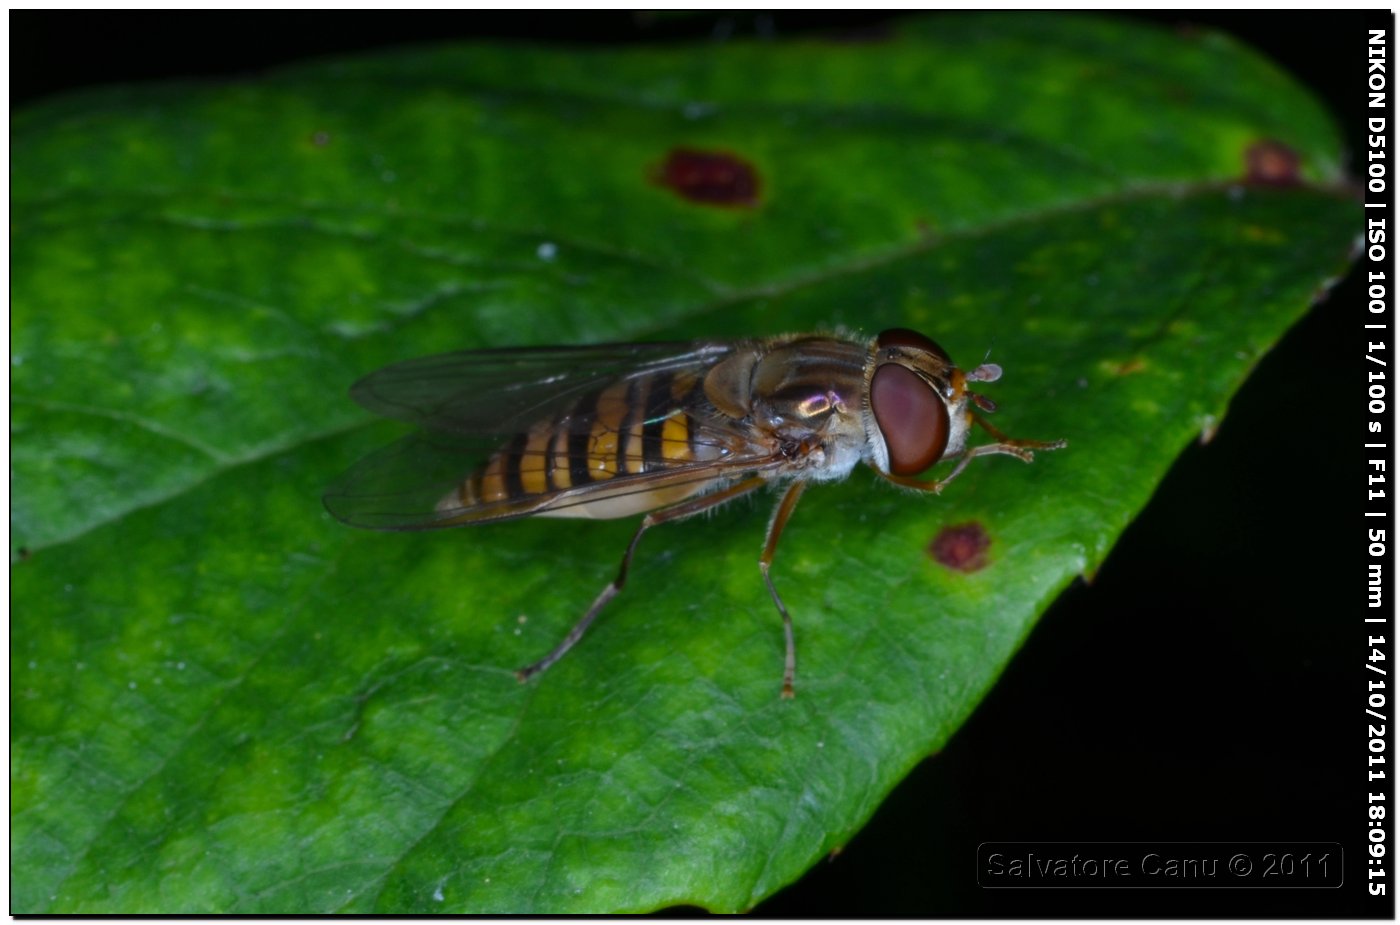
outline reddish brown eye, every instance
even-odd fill
[[[941,458],[949,439],[949,419],[946,407],[932,388],[906,367],[893,363],[879,366],[873,376],[870,395],[871,407],[888,452],[890,473],[896,475],[912,475],[924,471]]]
[[[900,347],[911,348],[930,352],[951,365],[951,359],[945,351],[935,341],[920,333],[909,329],[897,328],[887,330],[880,333],[877,339],[877,349],[882,350],[892,347]]]

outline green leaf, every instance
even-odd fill
[[[853,835],[898,780],[965,720],[1060,588],[1098,565],[1186,442],[1213,429],[1249,368],[1344,267],[1360,208],[1341,188],[1339,141],[1324,111],[1275,67],[1219,34],[1178,35],[1090,17],[929,17],[871,45],[802,41],[600,51],[458,45],[314,64],[249,83],[112,89],[51,102],[16,115],[13,128],[12,909],[17,912],[581,911],[751,907]],[[865,473],[809,492],[785,534],[774,574],[797,623],[798,698],[779,700],[783,632],[755,568],[767,505],[746,503],[647,535],[626,589],[568,658],[525,687],[510,672],[551,648],[613,574],[633,523],[529,521],[427,535],[361,533],[336,524],[320,509],[320,490],[350,462],[403,431],[368,419],[343,394],[355,377],[394,359],[472,346],[774,333],[841,326],[869,333],[897,325],[925,330],[969,368],[989,352],[1007,375],[993,386],[998,426],[1016,436],[1070,440],[1028,467],[1006,458],[979,460],[939,498],[908,497]],[[930,545],[947,528],[971,523],[991,538],[980,569],[945,568]]]

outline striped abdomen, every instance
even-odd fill
[[[522,500],[576,488],[590,488],[582,503],[572,494],[569,506],[551,510],[547,498],[538,513],[545,516],[609,518],[627,516],[678,501],[704,488],[705,481],[647,491],[632,483],[611,492],[607,483],[619,477],[666,471],[679,465],[720,458],[728,448],[716,444],[711,437],[697,439],[697,423],[686,410],[703,401],[699,375],[689,372],[660,372],[629,378],[584,395],[553,419],[542,421],[514,438],[460,485],[439,507],[467,507]]]

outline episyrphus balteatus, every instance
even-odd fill
[[[648,528],[706,511],[770,483],[784,486],[759,559],[759,569],[783,622],[786,648],[781,696],[794,696],[795,657],[792,620],[769,574],[779,537],[808,483],[844,479],[862,460],[896,486],[938,493],[975,457],[1002,453],[1029,462],[1035,449],[1058,449],[1066,443],[1010,439],[973,411],[994,412],[992,400],[967,388],[968,383],[996,381],[1002,369],[989,363],[963,373],[936,342],[912,330],[890,329],[871,340],[829,335],[782,336],[764,339],[466,351],[399,362],[357,381],[350,395],[371,411],[424,428],[357,463],[323,497],[331,514],[353,526],[390,530],[434,529],[530,516],[589,518],[643,517],[623,556],[619,571],[562,641],[542,659],[516,672],[522,682],[552,665],[577,643],[599,612],[622,588],[639,541]],[[916,476],[943,459],[957,461],[944,479],[922,482]],[[989,432],[993,443],[968,446],[973,424]]]

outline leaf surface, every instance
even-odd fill
[[[15,912],[634,911],[687,902],[720,911],[750,908],[852,836],[899,778],[958,729],[1059,589],[1098,565],[1186,442],[1213,428],[1252,365],[1345,266],[1360,207],[1342,191],[1337,135],[1317,103],[1273,66],[1219,34],[1186,36],[1087,17],[970,16],[917,19],[878,43],[789,42],[603,51],[453,45],[312,64],[246,83],[119,88],[57,100],[15,115],[13,143],[12,871]],[[647,535],[626,588],[573,653],[535,682],[518,686],[510,671],[550,649],[614,573],[632,523],[531,521],[426,535],[353,532],[322,513],[319,492],[345,466],[404,430],[368,420],[343,394],[359,374],[408,356],[481,346],[752,335],[842,327],[867,333],[902,325],[930,333],[966,368],[989,354],[1007,373],[987,391],[1008,434],[1070,442],[1027,467],[1005,457],[977,461],[940,498],[908,497],[865,473],[809,492],[785,534],[774,573],[797,624],[798,698],[779,701],[783,633],[756,569],[768,498]],[[947,567],[949,539],[980,534],[990,541],[970,572]]]

